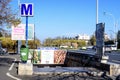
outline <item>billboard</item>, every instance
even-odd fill
[[[12,26],[12,33],[10,34],[12,34],[11,38],[13,39],[11,40],[26,40],[26,24],[19,24],[19,25],[15,27],[16,26]],[[28,40],[34,40],[34,24],[28,24]]]
[[[64,63],[66,56],[67,51],[63,50],[47,50],[43,49],[45,50],[35,49],[29,49],[29,55],[32,56],[32,60],[31,58],[33,64],[64,64]]]

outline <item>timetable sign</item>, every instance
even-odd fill
[[[21,16],[33,16],[33,4],[31,3],[22,3],[20,6],[20,12]]]

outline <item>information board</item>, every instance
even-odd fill
[[[105,24],[101,23],[100,23],[96,25],[96,46],[97,54],[99,57],[101,59],[104,53],[103,46],[104,48],[104,30]]]
[[[15,27],[16,26],[12,26],[12,40],[26,40],[26,24],[19,24],[19,25]],[[34,24],[28,24],[28,40],[34,40]]]
[[[101,23],[100,23],[96,25],[96,43],[97,47],[103,47],[104,43],[104,28],[105,24]]]
[[[41,64],[54,64],[54,50],[41,50]]]
[[[19,25],[15,27],[13,25],[12,28],[12,40],[25,40],[25,24],[19,24]]]

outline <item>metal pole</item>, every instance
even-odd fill
[[[28,16],[26,16],[26,47],[28,47]]]
[[[17,53],[19,54],[20,53],[21,41],[22,40],[17,40],[18,44],[17,45]],[[19,7],[18,14],[18,18],[20,19],[21,18],[20,15],[20,0],[18,0],[18,9]]]
[[[35,38],[35,24],[34,26],[34,45],[36,49]]]
[[[18,0],[18,5],[20,5],[20,0]]]
[[[18,7],[19,9],[18,14],[19,19],[20,17],[20,0],[18,0]]]
[[[98,0],[96,0],[96,24],[98,24]]]

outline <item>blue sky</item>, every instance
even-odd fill
[[[35,28],[36,36],[38,39],[43,40],[46,38],[50,37],[53,38],[59,36],[74,36],[78,34],[86,34],[90,36],[93,34],[96,28],[96,0],[20,0],[20,3],[33,3],[34,5],[34,15],[33,17],[29,17],[29,21],[27,21],[31,24],[35,24]],[[120,5],[119,7],[120,0],[98,0],[99,2],[99,23],[101,22],[105,22],[105,33],[112,35],[114,34],[115,30],[114,22],[118,23],[117,28],[117,30],[119,30],[120,22]],[[11,3],[12,8],[16,10],[18,10],[18,0],[13,0]],[[20,16],[22,20],[22,23],[25,23],[25,17],[22,17]],[[112,16],[108,14],[112,14],[114,16],[115,20],[115,22]],[[108,13],[105,15],[103,15],[104,12]]]

